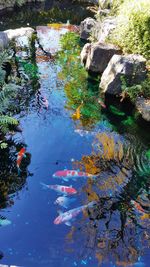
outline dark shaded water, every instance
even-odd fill
[[[89,77],[80,65],[79,53],[81,48],[75,33],[63,41],[63,51],[51,58],[45,55],[36,43],[36,56],[35,60],[37,65],[39,87],[32,96],[28,104],[22,108],[18,116],[24,133],[15,134],[10,142],[10,147],[0,154],[1,193],[0,198],[1,214],[13,223],[0,228],[0,250],[4,253],[0,264],[34,267],[63,266],[67,267],[84,265],[89,266],[149,266],[149,243],[150,239],[149,224],[150,160],[148,154],[150,144],[149,125],[145,124],[140,120],[136,120],[133,109],[129,112],[128,103],[124,103],[122,107],[117,103],[117,108],[121,111],[122,115],[113,114],[109,106],[116,103],[108,98],[105,103],[107,108],[105,109],[98,103],[99,95],[97,78]],[[64,224],[54,225],[54,219],[58,216],[57,211],[64,209],[54,204],[58,194],[50,189],[45,190],[41,187],[41,182],[48,184],[72,185],[78,192],[67,210],[86,204],[94,200],[98,203],[92,208],[87,209],[77,217],[70,228]],[[79,178],[67,182],[51,177],[55,172],[63,169],[80,169],[94,175],[98,174],[98,178],[94,180],[89,178]],[[53,31],[55,45],[50,44],[52,51],[56,49],[58,32],[62,30],[58,25],[54,25],[50,28],[39,28],[39,32],[46,36]],[[27,153],[21,164],[22,175],[18,176],[16,165],[16,153],[22,147],[26,147]],[[42,100],[42,96],[48,101],[48,108]],[[66,22],[65,19],[57,18],[56,21]],[[32,66],[26,65],[26,70],[30,71]],[[8,20],[7,25],[12,24]],[[18,23],[16,19],[15,28]]]

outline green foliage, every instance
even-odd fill
[[[15,126],[19,124],[18,122],[19,121],[15,119],[6,115],[0,115],[0,131],[4,134],[5,134],[9,131],[9,127],[11,126]]]
[[[5,7],[7,7],[16,5],[20,6],[24,4],[26,1],[27,0],[1,0],[1,4]]]
[[[79,35],[73,32],[69,32],[64,35],[61,39],[61,44],[62,50],[59,52],[57,57],[58,63],[61,67],[62,71],[58,74],[58,78],[65,82],[65,91],[68,99],[66,107],[71,110],[76,112],[72,115],[73,119],[79,119],[85,124],[91,124],[97,121],[101,118],[101,107],[98,101],[99,93],[98,86],[99,80],[95,79],[95,81],[91,80],[86,71],[83,67],[80,62],[80,55],[82,43],[80,41]]]
[[[15,84],[11,83],[7,84],[5,82],[5,72],[2,68],[4,63],[9,61],[9,55],[5,52],[4,52],[0,54],[0,132],[2,141],[1,139],[0,142],[0,149],[3,149],[7,148],[7,143],[3,140],[3,136],[9,131],[9,127],[13,126],[18,125],[18,121],[15,119],[9,116],[8,115],[11,107],[12,99],[16,97],[18,88]]]
[[[9,145],[5,142],[1,141],[0,144],[0,149],[6,149],[8,146]]]
[[[26,74],[31,78],[29,79],[37,79],[38,77],[38,73],[37,75],[38,69],[36,65],[29,62],[23,61],[22,60],[22,64]]]
[[[149,58],[150,56],[150,37],[149,39],[150,33],[150,1],[148,0],[138,0],[129,1],[131,0],[126,0],[119,8],[117,20],[118,20],[117,27],[113,32],[111,36],[110,37],[111,41],[122,47],[125,52],[127,52],[141,54],[147,58]]]
[[[12,98],[16,97],[17,93],[17,86],[15,84],[11,84],[12,83],[8,84],[4,84],[0,92],[0,114],[3,114],[4,112],[6,113],[10,107],[10,104],[12,100]]]
[[[126,80],[122,79],[122,95],[128,95],[133,103],[135,103],[135,99],[136,100],[138,96],[142,96],[146,98],[150,98],[150,73],[147,78],[148,79],[146,79],[142,82],[139,84],[135,84],[131,86],[127,86]]]
[[[121,4],[122,4],[126,1],[124,0],[113,0],[113,3],[111,12],[112,14],[113,12],[114,16],[119,9]]]

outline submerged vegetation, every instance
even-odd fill
[[[62,68],[59,74],[59,78],[65,82],[65,91],[68,98],[66,107],[74,112],[73,117],[75,119],[81,119],[82,123],[93,124],[101,118],[101,106],[99,102],[100,98],[98,87],[99,79],[98,77],[90,77],[85,70],[81,64],[80,61],[81,42],[78,34],[71,32],[69,32],[62,37],[60,43],[61,41],[62,50],[58,54],[57,58],[58,62]],[[79,112],[79,106],[80,108],[80,115]]]

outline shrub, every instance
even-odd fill
[[[148,74],[147,78],[139,84],[135,84],[131,86],[127,86],[126,82],[123,78],[122,81],[122,96],[124,99],[124,96],[128,95],[133,103],[135,103],[136,100],[138,96],[142,96],[146,98],[150,98],[150,74]]]
[[[150,37],[149,39],[150,33],[150,1],[148,0],[138,0],[129,1],[131,0],[126,0],[119,8],[117,20],[118,20],[117,26],[111,36],[113,42],[122,47],[125,52],[141,54],[147,58],[150,58]]]

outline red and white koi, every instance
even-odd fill
[[[75,189],[71,186],[54,185],[47,185],[43,183],[40,184],[44,187],[43,188],[47,189],[45,188],[51,189],[55,191],[60,194],[67,195],[72,195],[77,193],[77,190]]]
[[[88,178],[92,177],[90,178],[96,178],[97,176],[98,175],[93,175],[85,172],[73,170],[60,170],[62,171],[58,171],[55,173],[53,175],[54,178],[60,178],[66,181],[69,179],[81,178],[83,177]]]
[[[75,200],[75,198],[69,198],[65,196],[61,196],[59,197],[58,197],[54,203],[55,204],[63,207],[67,209],[69,207],[70,203],[74,202]]]
[[[25,156],[26,149],[24,148],[20,148],[22,149],[18,152],[17,159],[17,163],[18,173],[20,170],[20,165],[22,161],[22,159],[26,157],[26,154]]]
[[[138,202],[137,202],[133,200],[131,200],[131,203],[137,211],[143,214],[144,212],[145,214],[145,211]]]
[[[64,223],[69,226],[71,226],[71,219],[72,221],[75,217],[86,209],[89,208],[91,208],[97,203],[94,201],[90,202],[89,204],[81,206],[77,208],[72,209],[66,212],[62,213],[54,220],[54,224],[58,225]]]

